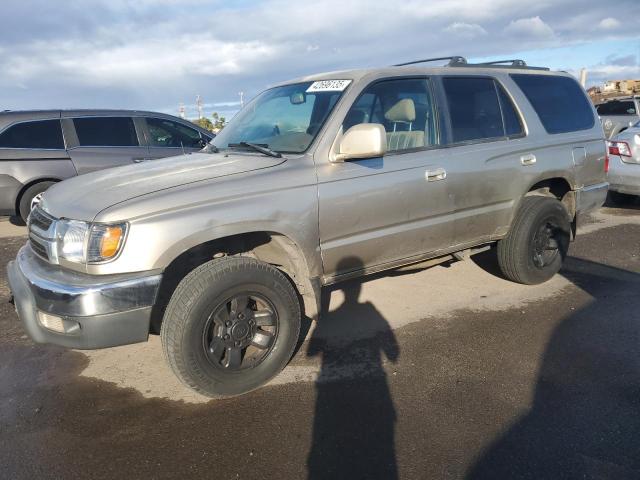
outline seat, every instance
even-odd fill
[[[393,124],[393,132],[387,132],[387,147],[388,151],[401,150],[424,147],[425,145],[425,132],[421,130],[412,131],[412,127],[416,117],[416,111],[413,99],[402,99],[385,112],[385,119]],[[397,131],[399,125],[408,130]]]

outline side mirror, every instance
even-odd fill
[[[387,147],[386,132],[383,125],[374,123],[365,123],[355,125],[347,130],[344,134],[339,143],[337,152],[335,156],[334,162],[343,162],[352,159],[362,159],[380,157],[386,153]]]

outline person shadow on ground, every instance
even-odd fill
[[[360,282],[349,282],[342,287],[345,299],[337,310],[328,313],[328,304],[323,307],[323,311],[310,340],[307,355],[322,357],[321,370],[316,382],[316,399],[312,443],[308,459],[308,479],[336,479],[340,478],[361,479],[385,478],[394,479],[398,477],[396,461],[394,435],[396,414],[384,367],[384,358],[395,363],[399,355],[399,346],[387,321],[371,302],[359,302],[361,287]],[[341,261],[338,270],[347,265],[351,268],[358,263],[363,264],[359,259],[349,258]]]
[[[630,271],[582,259],[569,257],[561,274],[591,296],[593,300],[584,307],[574,311],[556,327],[545,350],[538,376],[531,409],[519,418],[501,435],[487,446],[467,474],[467,480],[499,479],[640,479],[640,417],[637,413],[640,409],[640,316],[637,293],[640,288],[640,274]]]

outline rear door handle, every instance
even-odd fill
[[[151,158],[133,158],[133,162],[136,163],[140,163],[152,160]]]
[[[533,154],[528,154],[520,157],[520,161],[522,165],[527,166],[535,164],[537,160],[536,156]]]
[[[428,182],[438,181],[446,179],[447,175],[446,170],[443,168],[439,168],[434,170],[428,171],[426,171],[425,175]]]

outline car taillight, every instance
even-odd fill
[[[627,142],[619,141],[609,141],[608,153],[611,155],[630,157],[632,156],[631,150]]]
[[[610,161],[609,154],[605,155],[604,168],[604,173],[606,173],[606,175],[609,171]]]

